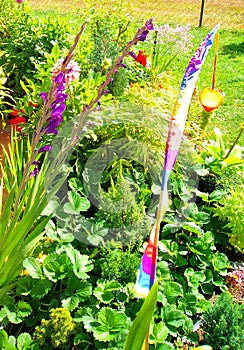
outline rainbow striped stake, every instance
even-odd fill
[[[142,297],[146,297],[155,281],[156,273],[158,250],[158,245],[160,225],[165,214],[168,208],[168,190],[167,186],[170,174],[176,161],[182,139],[189,107],[198,77],[201,69],[209,50],[212,46],[214,37],[220,26],[218,24],[209,32],[193,55],[187,67],[180,87],[180,91],[173,110],[169,124],[168,135],[166,143],[166,147],[161,189],[158,208],[156,217],[156,221],[149,238],[147,246],[143,255],[138,272],[136,284],[135,286],[136,294]],[[149,330],[142,349],[143,350],[149,350]]]

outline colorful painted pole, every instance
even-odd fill
[[[207,35],[193,55],[187,67],[180,87],[180,91],[172,113],[171,119],[169,123],[168,137],[167,138],[163,173],[162,176],[162,183],[158,207],[155,224],[149,238],[147,246],[143,255],[139,269],[135,288],[138,295],[145,297],[154,283],[156,276],[156,272],[158,249],[158,245],[160,226],[162,220],[168,208],[168,190],[167,186],[170,174],[176,161],[182,139],[189,107],[197,79],[208,52],[212,45],[214,37],[219,28],[217,24]],[[143,350],[148,350],[148,334],[142,349]]]

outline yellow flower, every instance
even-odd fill
[[[209,88],[205,88],[200,92],[199,97],[200,102],[204,109],[208,112],[210,112],[215,109],[219,107],[222,103],[224,98],[223,94],[220,90],[216,89]]]

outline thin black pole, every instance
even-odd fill
[[[204,8],[205,0],[202,0],[201,5],[200,18],[199,23],[199,27],[203,26],[202,25],[202,22],[203,18]]]

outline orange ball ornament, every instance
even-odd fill
[[[206,88],[202,90],[199,95],[199,100],[202,106],[205,110],[206,112],[210,112],[215,109],[217,108],[223,103],[224,97],[223,93],[220,90],[216,89],[208,88]]]

